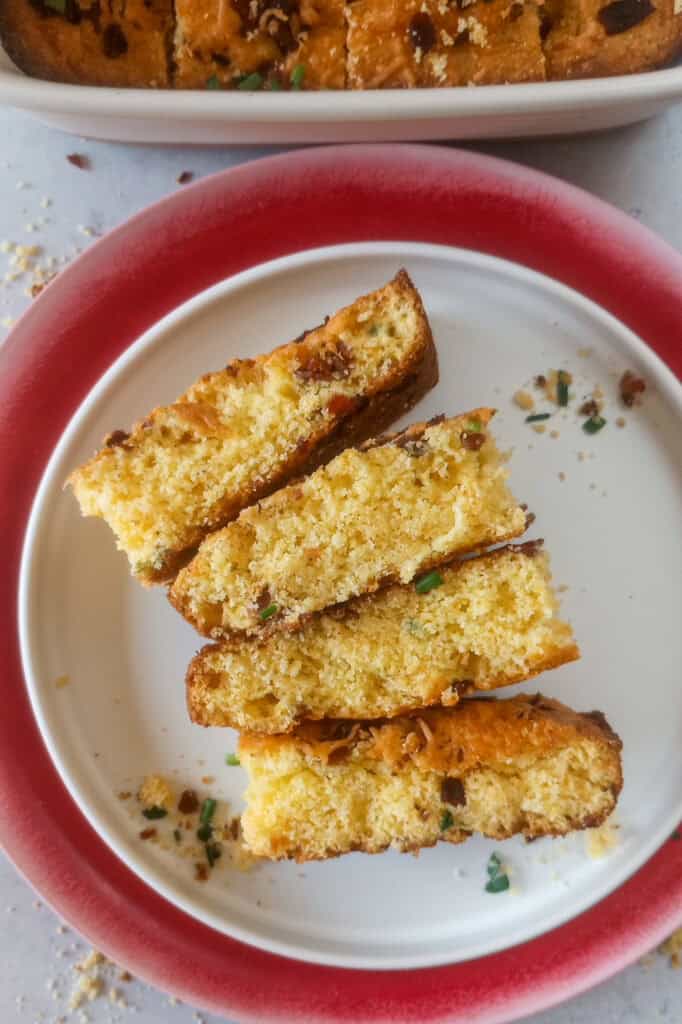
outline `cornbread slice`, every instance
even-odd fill
[[[350,88],[369,89],[399,87],[459,86],[542,80],[545,76],[545,63],[542,50],[538,6],[533,0],[470,0],[452,4],[439,0],[403,0],[399,4],[389,0],[354,0],[347,7],[348,35],[348,84]]]
[[[373,719],[392,716],[433,704],[454,705],[462,695],[515,683],[579,657],[570,626],[557,618],[558,603],[551,587],[548,559],[536,541],[505,548],[439,569],[440,585],[421,595],[413,584],[397,585],[348,603],[337,611],[313,617],[296,633],[275,633],[260,643],[239,640],[206,647],[193,660],[187,674],[188,709],[193,722],[266,733],[288,732],[303,719]]]
[[[682,50],[682,5],[678,0],[563,0],[548,0],[545,17],[547,32],[545,44],[548,78],[565,79],[615,75],[646,71],[671,62]]]
[[[343,89],[345,85],[345,29],[343,0],[279,0],[275,4],[269,0],[174,0],[177,19],[174,44],[175,84],[176,88],[235,88],[264,89],[292,87],[292,74],[297,89]]]
[[[250,777],[242,823],[244,841],[254,855],[274,859],[291,858],[302,861],[332,857],[355,850],[377,853],[391,846],[406,852],[433,845],[438,839],[457,844],[476,832],[500,840],[520,832],[530,839],[600,825],[615,807],[622,784],[620,741],[599,711],[583,715],[538,694],[499,701],[492,698],[470,698],[449,709],[427,709],[418,717],[405,717],[378,724],[327,721],[302,725],[291,735],[269,736],[243,733],[239,747],[240,761]]]
[[[417,424],[404,432],[366,442],[360,449],[348,449],[306,479],[281,490],[242,513],[235,522],[205,540],[193,561],[179,573],[169,594],[173,604],[201,634],[213,637],[264,635],[275,630],[299,628],[308,615],[397,581],[410,582],[416,575],[455,556],[519,535],[526,527],[526,514],[508,492],[503,460],[486,428],[494,410],[482,408],[461,416]]]
[[[359,299],[316,328],[265,356],[231,362],[225,369],[202,377],[171,406],[158,408],[128,432],[117,430],[106,439],[102,450],[68,479],[84,514],[104,518],[114,532],[119,547],[128,555],[133,574],[146,584],[168,581],[189,560],[204,536],[237,516],[242,509],[268,494],[295,475],[311,471],[348,445],[364,441],[408,410],[438,379],[437,359],[428,321],[418,293],[404,270],[384,287]]]

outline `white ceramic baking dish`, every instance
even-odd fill
[[[514,137],[588,132],[635,122],[654,115],[682,98],[682,64],[664,70],[606,79],[465,88],[347,92],[254,93],[205,91],[131,90],[64,85],[32,79],[19,72],[0,48],[0,102],[29,111],[52,126],[87,137],[121,141],[186,144],[343,142]]]

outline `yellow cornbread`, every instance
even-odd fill
[[[390,846],[406,851],[431,845],[440,839],[457,844],[476,832],[500,840],[520,832],[530,839],[600,825],[615,806],[622,784],[620,741],[600,713],[578,714],[555,701],[539,696],[503,700],[467,698],[451,709],[426,709],[417,717],[398,718],[383,724],[336,722],[307,723],[285,736],[241,735],[240,762],[250,776],[242,822],[244,841],[253,854],[267,858],[322,859],[357,850],[376,854]]]
[[[360,442],[384,429],[405,412],[437,381],[437,360],[428,322],[419,295],[403,270],[389,284],[347,306],[322,325],[264,356],[231,362],[225,369],[202,377],[172,405],[158,408],[129,431],[115,430],[95,457],[72,473],[69,480],[84,515],[105,518],[129,560],[133,574],[146,584],[168,581],[193,554],[203,537],[236,517],[241,510],[299,474],[312,471],[348,445]]]
[[[240,515],[237,520],[205,540],[193,561],[179,573],[169,594],[173,604],[199,632],[215,639],[232,635],[247,636],[300,627],[308,615],[397,581],[407,583],[420,573],[455,556],[517,536],[525,530],[526,515],[507,489],[504,463],[487,428],[493,409],[478,409],[461,416],[417,424],[402,433],[368,442],[359,449],[348,449],[306,479],[282,489]]]
[[[549,561],[536,542],[506,548],[441,568],[433,582],[443,581],[426,593],[419,593],[414,584],[396,585],[350,603],[335,612],[316,615],[296,633],[276,632],[260,642],[237,640],[207,647],[194,658],[187,673],[188,708],[195,723],[269,733],[289,732],[301,719],[390,717],[430,704],[454,705],[463,694],[508,685],[579,657],[570,627],[557,618],[557,602],[550,584]]]

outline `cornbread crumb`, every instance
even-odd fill
[[[626,421],[624,417],[620,416],[615,419],[616,426],[622,429],[626,426]],[[682,0],[679,1],[682,3]]]
[[[678,969],[682,967],[682,927],[673,933],[659,948],[660,953],[669,957],[671,967]],[[682,0],[680,2],[682,6]]]
[[[546,430],[546,425],[543,423],[536,423],[532,424],[532,428],[536,433],[540,434],[544,434]]]
[[[607,821],[601,827],[588,830],[585,837],[586,849],[590,858],[596,860],[605,857],[617,847],[619,842],[619,826],[612,822]]]
[[[562,471],[561,470],[558,474],[558,479],[563,483],[566,479],[566,474]]]
[[[58,677],[55,681],[55,687],[58,689],[64,688],[70,684],[70,678],[67,674],[63,674]]]
[[[525,411],[529,411],[533,409],[535,405],[532,395],[526,390],[521,389],[516,391],[513,397],[513,400],[517,406]]]
[[[138,792],[138,800],[146,807],[158,806],[168,810],[173,806],[174,800],[174,793],[172,788],[168,781],[161,775],[149,775],[144,780]]]
[[[553,439],[557,439],[561,436],[558,430],[551,430],[549,436]]]
[[[577,355],[581,358],[589,358],[593,353],[593,349],[590,347],[582,347],[577,349]],[[682,2],[682,0],[679,1]]]

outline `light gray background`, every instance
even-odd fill
[[[48,129],[23,114],[4,110],[0,112],[0,241],[42,245],[45,256],[71,257],[97,234],[112,228],[151,202],[177,189],[176,177],[187,169],[196,178],[275,151],[262,148],[133,147],[77,140]],[[167,996],[137,982],[114,984],[126,994],[127,1010],[101,998],[80,1013],[68,1014],[68,997],[75,976],[71,967],[89,948],[72,929],[66,930],[0,854],[0,1023],[5,1024],[54,1024],[63,1018],[81,1024],[102,1024],[138,1020],[148,1024],[182,1024],[190,1021],[217,1024],[220,1019],[171,1002]],[[581,186],[625,210],[682,250],[682,110],[682,106],[658,119],[636,126],[582,139],[482,144],[474,148],[536,167]],[[664,956],[647,957],[610,981],[556,1009],[528,1018],[529,1024],[682,1024],[682,971],[673,971]],[[6,255],[0,253],[0,320],[17,316],[28,304],[29,275],[5,283]],[[90,172],[79,171],[66,161],[67,153],[86,153],[93,163]],[[7,331],[0,326],[0,344]]]

